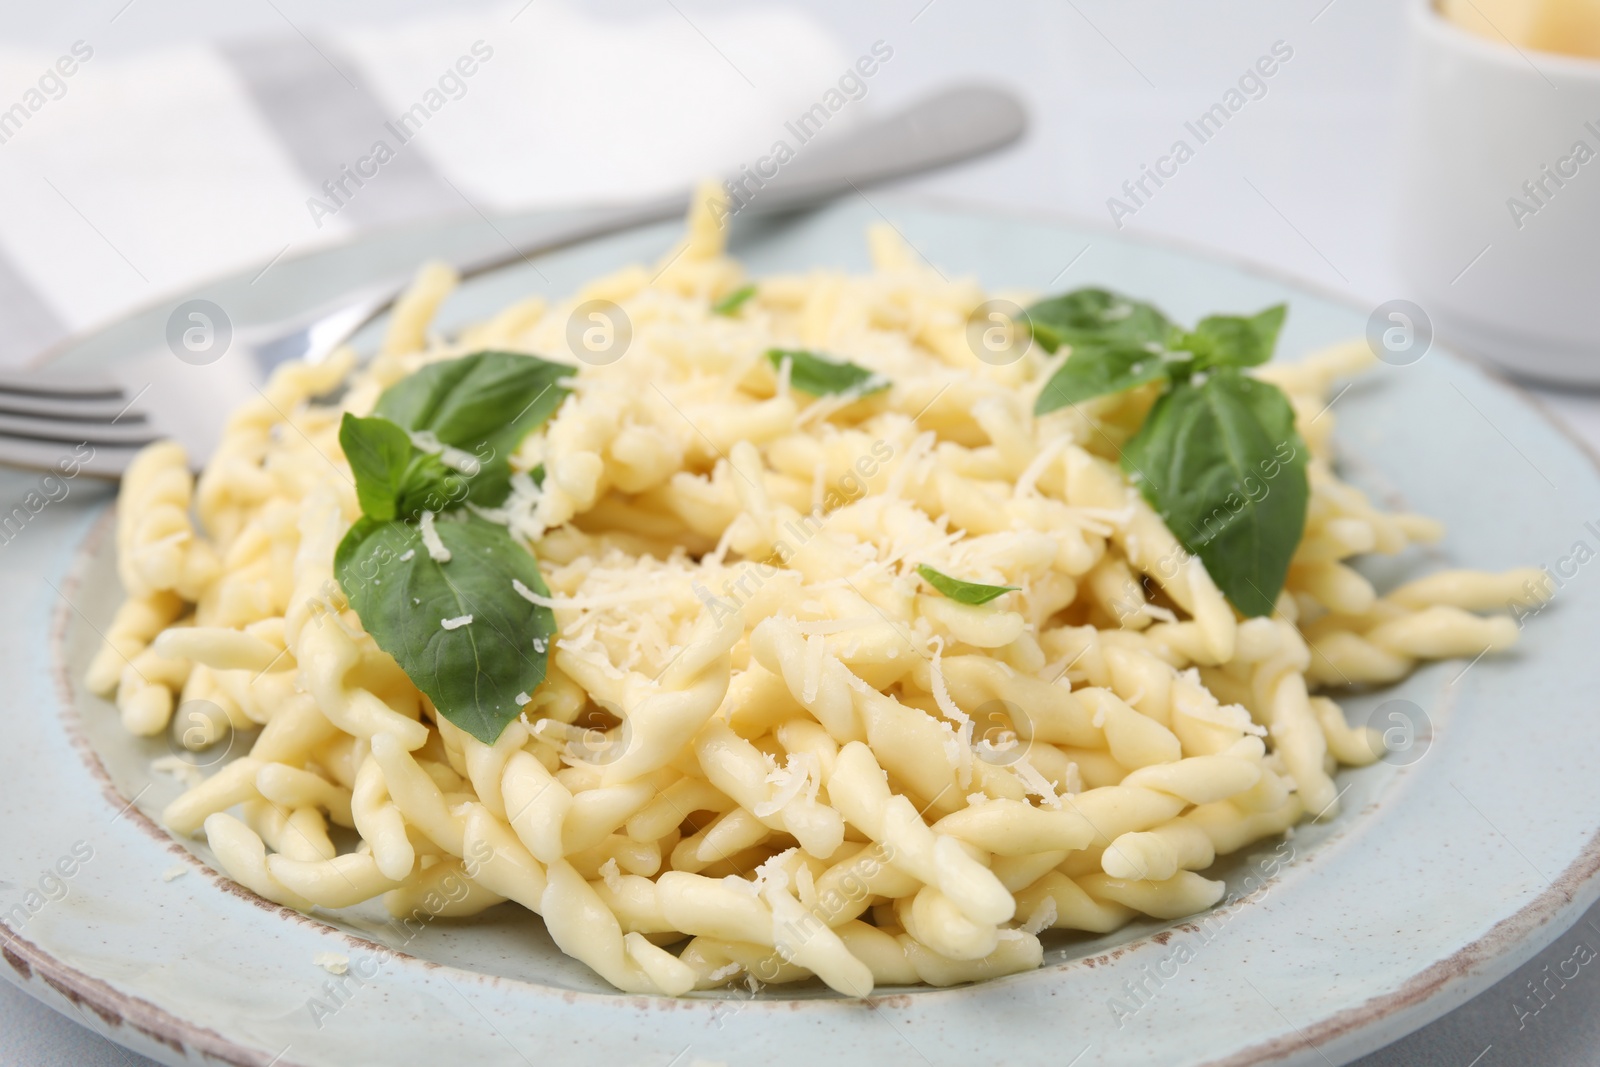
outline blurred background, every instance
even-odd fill
[[[364,232],[442,219],[621,201],[680,188],[760,156],[864,54],[878,56],[877,70],[832,121],[844,124],[887,111],[954,80],[1000,83],[1026,100],[1033,124],[1021,144],[977,162],[899,184],[898,189],[1011,213],[1064,217],[1105,230],[1187,245],[1295,276],[1369,308],[1411,295],[1397,265],[1398,162],[1406,148],[1401,117],[1411,4],[1387,0],[877,0],[736,3],[717,0],[459,0],[447,6],[422,0],[101,0],[26,5],[10,2],[0,35],[0,366],[26,366],[60,340],[224,274],[253,273]],[[1575,983],[1530,1025],[1512,1007],[1540,966],[1571,955],[1574,939],[1600,939],[1594,913],[1537,959],[1477,1000],[1365,1062],[1371,1064],[1593,1063],[1600,1038],[1600,982]],[[93,1014],[69,1022],[0,983],[0,1063],[127,1064],[147,1062],[112,1045]],[[1277,69],[1153,194],[1126,192],[1187,130],[1266,55]],[[1600,400],[1573,389],[1539,391],[1577,433],[1600,446]]]

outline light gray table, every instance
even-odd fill
[[[1392,0],[1241,0],[1224,5],[1168,0],[1040,0],[1034,2],[809,0],[803,7],[853,55],[882,38],[896,47],[895,65],[872,83],[872,105],[889,107],[948,79],[971,78],[1006,83],[1030,100],[1035,126],[1026,143],[1007,155],[914,183],[914,187],[972,202],[1112,222],[1105,202],[1171,143],[1185,121],[1204,110],[1277,40],[1295,51],[1268,90],[1125,224],[1131,230],[1196,245],[1284,270],[1373,305],[1406,294],[1393,269],[1389,167],[1403,39],[1401,7]],[[1587,1065],[1600,1061],[1600,977],[1589,967],[1567,984],[1545,981],[1580,943],[1600,953],[1600,909],[1595,909],[1522,969],[1471,1002],[1359,1063],[1371,1067],[1493,1067],[1498,1064]],[[216,6],[200,0],[136,0],[101,46],[110,58],[180,41],[286,35],[285,18],[312,32],[328,21],[391,19],[429,7],[427,0],[345,0],[334,15],[314,0]],[[105,1039],[93,1014],[70,1021],[0,982],[0,1064],[106,1067],[149,1063]],[[8,42],[54,48],[88,18],[104,19],[127,0],[107,0],[93,5],[30,5],[6,12]],[[1583,437],[1600,449],[1600,397],[1567,391],[1539,396]],[[660,12],[657,0],[609,0],[589,6],[602,17],[623,19]],[[727,8],[733,0],[674,0],[685,17]],[[1532,999],[1533,982],[1548,990],[1543,1001]]]

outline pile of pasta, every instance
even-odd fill
[[[169,758],[191,785],[163,814],[175,834],[203,834],[228,876],[266,898],[297,909],[340,909],[381,895],[393,915],[464,916],[509,900],[541,915],[554,942],[624,992],[678,995],[731,983],[820,981],[853,997],[883,985],[963,983],[1038,967],[1044,930],[1108,932],[1142,915],[1170,921],[1216,904],[1224,885],[1202,873],[1220,856],[1337,811],[1336,767],[1374,761],[1384,746],[1318,690],[1393,682],[1424,660],[1507,648],[1518,628],[1499,611],[1538,571],[1436,573],[1382,595],[1345,560],[1438,539],[1433,520],[1381,511],[1332,468],[1330,384],[1371,360],[1359,341],[1256,372],[1288,392],[1311,454],[1308,528],[1273,616],[1242,620],[1117,468],[1115,456],[1154,398],[1139,390],[1035,418],[1034,400],[1059,359],[1034,345],[1012,363],[977,359],[967,320],[988,295],[972,280],[945,280],[884,226],[867,234],[875,270],[861,277],[824,270],[765,278],[733,316],[711,306],[748,282],[703,208],[670,258],[598,279],[562,303],[528,298],[450,339],[429,332],[455,276],[431,265],[399,303],[379,353],[364,366],[347,350],[320,364],[282,366],[258,399],[235,412],[216,455],[196,482],[176,444],[152,445],[127,473],[118,505],[118,565],[127,596],[88,679],[139,736],[171,732],[192,749],[233,746],[208,778]],[[334,547],[360,510],[336,432],[343,411],[368,414],[382,390],[423,365],[491,347],[573,362],[572,395],[513,458],[515,469],[545,471],[539,492],[494,515],[537,551],[557,623],[546,680],[495,744],[482,743],[442,718],[348,609],[333,574]],[[762,356],[771,346],[831,352],[882,374],[891,387],[867,396],[808,397]],[[586,300],[614,301],[632,324],[626,355],[600,366],[569,348],[571,312]],[[919,563],[968,581],[1017,587],[981,607],[941,596],[917,577]]]

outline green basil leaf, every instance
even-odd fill
[[[361,418],[347,412],[343,416],[339,433],[340,443],[355,478],[357,496],[364,514],[380,521],[395,518],[415,448],[404,429],[384,417]]]
[[[349,530],[335,554],[335,574],[351,605],[378,646],[392,657],[446,719],[490,745],[522,711],[521,694],[531,694],[545,677],[556,622],[550,609],[535,605],[516,592],[513,581],[538,594],[549,595],[534,556],[503,527],[460,511],[434,526],[452,558],[442,564],[429,555],[416,525],[363,517]],[[471,622],[444,627],[469,615]]]
[[[396,518],[414,519],[424,510],[438,513],[459,507],[469,502],[484,507],[496,507],[503,503],[510,491],[511,469],[506,459],[498,456],[480,464],[476,474],[467,475],[445,465],[439,457],[419,450],[402,493]]]
[[[1009,586],[995,586],[969,582],[950,577],[924,564],[916,567],[919,575],[946,597],[968,605],[984,605],[1007,592],[1020,588]]]
[[[835,395],[852,395],[861,396],[887,389],[891,383],[883,376],[851,363],[833,360],[810,351],[773,348],[764,353],[776,371],[786,359],[791,363],[790,383],[796,389],[814,396]]]
[[[1082,343],[1074,346],[1069,356],[1056,371],[1036,401],[1034,413],[1040,415],[1096,397],[1123,391],[1167,377],[1168,369],[1162,354],[1145,347],[1125,344],[1102,345]]]
[[[422,511],[441,512],[459,504],[466,494],[466,478],[458,472],[448,467],[435,455],[416,449],[407,470],[395,517],[404,520],[416,519]]]
[[[1199,369],[1215,366],[1247,367],[1263,364],[1271,358],[1287,312],[1286,305],[1278,304],[1250,317],[1236,316],[1209,316],[1199,322],[1194,331],[1184,334],[1173,342],[1172,348],[1193,352]]]
[[[553,413],[569,391],[557,383],[575,373],[575,368],[521,353],[486,351],[427,365],[393,385],[380,396],[374,411],[408,430],[431,432],[444,444],[471,452],[486,444],[495,456],[509,456],[527,435]]]
[[[437,455],[417,449],[408,468],[394,517],[407,520],[415,519],[424,511],[441,512],[460,506],[466,499],[471,499],[477,479],[469,477],[445,465]]]
[[[740,307],[757,293],[757,287],[752,284],[737,289],[712,305],[711,310],[713,314],[729,317],[735,316]]]
[[[1139,433],[1123,448],[1123,467],[1181,544],[1202,560],[1210,576],[1235,608],[1248,618],[1271,614],[1304,530],[1309,496],[1306,446],[1295,428],[1293,409],[1281,390],[1228,367],[1176,384],[1156,402]]]
[[[479,473],[469,479],[467,501],[482,507],[497,507],[502,504],[510,493],[511,468],[507,460],[499,455],[491,460],[480,465]]]
[[[1104,289],[1084,288],[1036,302],[1025,313],[1030,332],[1048,352],[1055,352],[1062,344],[1105,343],[1119,342],[1138,346],[1163,342],[1167,337],[1170,325],[1165,315],[1152,305]]]
[[[423,511],[442,512],[468,501],[484,506],[498,506],[510,492],[510,470],[507,461],[499,457],[479,465],[478,474],[468,476],[445,465],[439,457],[415,447],[406,431],[383,417],[362,418],[346,413],[341,425],[340,440],[355,475],[357,491],[363,514],[375,520],[414,519]]]

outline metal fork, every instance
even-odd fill
[[[78,473],[119,478],[141,446],[170,437],[185,445],[192,464],[201,466],[215,447],[228,411],[255,393],[274,367],[290,359],[318,362],[393,305],[409,280],[408,275],[393,277],[341,296],[337,301],[297,317],[235,329],[222,357],[198,365],[175,358],[177,350],[146,353],[118,363],[102,381],[38,372],[0,372],[0,464],[46,471],[71,463]],[[991,152],[1019,138],[1026,126],[1026,113],[1012,94],[987,86],[960,86],[942,90],[896,113],[816,140],[770,178],[757,182],[746,174],[736,215],[797,211],[879,181],[921,172]],[[465,279],[595,238],[684,214],[691,198],[685,192],[565,221],[521,246],[468,260],[458,268]],[[215,326],[200,311],[191,328],[202,331]]]

